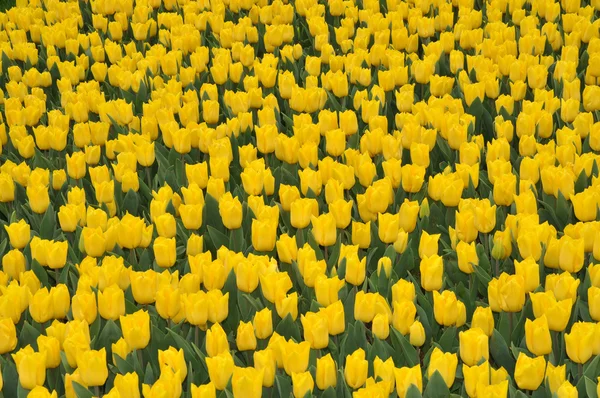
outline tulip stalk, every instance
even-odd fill
[[[95,386],[94,388],[95,392],[95,396],[97,397],[101,397],[103,395],[100,392],[100,388],[99,386]]]

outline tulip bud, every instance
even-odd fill
[[[424,327],[420,321],[415,321],[411,326],[409,330],[410,336],[410,341],[411,345],[418,347],[422,346],[425,342],[426,338]]]

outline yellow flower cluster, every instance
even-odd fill
[[[0,14],[0,350],[0,387],[5,397],[70,397],[144,398],[293,396],[354,397],[517,397],[523,395],[570,397],[600,395],[600,268],[600,134],[600,1],[572,0],[81,0],[16,0],[16,6]]]

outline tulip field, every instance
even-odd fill
[[[89,398],[322,397],[327,398],[442,397],[599,397],[600,381],[600,0],[19,0],[0,17],[0,398]]]

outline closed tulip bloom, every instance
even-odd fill
[[[273,350],[268,348],[261,351],[256,350],[253,354],[254,366],[257,370],[261,370],[263,374],[262,383],[263,387],[269,387],[273,386],[274,382],[275,375],[276,369],[276,361]]]
[[[45,323],[53,317],[53,312],[52,299],[49,292],[46,287],[37,291],[30,300],[29,309],[31,315],[34,320],[39,323]]]
[[[498,290],[502,311],[507,312],[520,312],[525,302],[525,285],[524,278],[520,275],[509,275],[503,272],[498,279]]]
[[[42,386],[36,386],[28,393],[27,397],[34,398],[57,398],[57,392],[55,391],[50,392],[46,387]]]
[[[370,222],[364,223],[352,221],[352,243],[359,246],[360,248],[365,249],[369,247],[371,242],[371,235]]]
[[[321,215],[317,217],[313,216],[311,218],[312,229],[311,232],[317,243],[321,246],[331,246],[335,244],[337,237],[336,223],[336,219],[332,213],[327,213]]]
[[[337,371],[336,364],[333,359],[329,352],[327,355],[317,359],[316,370],[316,381],[317,387],[321,390],[325,390],[330,387],[335,387],[337,384]]]
[[[425,231],[423,231],[420,238],[419,247],[419,254],[420,258],[429,257],[433,256],[438,254],[438,242],[441,235],[437,234],[430,235]]]
[[[93,291],[89,290],[80,290],[72,297],[72,310],[74,319],[79,320],[85,320],[88,324],[92,324],[96,318],[97,312],[96,296]]]
[[[282,354],[283,363],[285,371],[288,375],[295,373],[302,373],[308,368],[310,351],[310,343],[305,341],[298,343],[296,343],[291,340],[284,343]]]
[[[301,323],[303,328],[304,340],[309,342],[311,344],[311,348],[316,349],[322,349],[327,347],[329,343],[329,338],[328,323],[326,319],[314,313],[309,313],[301,316]]]
[[[463,241],[459,241],[456,246],[456,250],[458,259],[458,265],[460,270],[465,273],[469,274],[474,272],[473,266],[477,266],[479,263],[479,259],[476,251],[476,247],[475,242],[467,243]]]
[[[395,242],[397,240],[399,228],[400,218],[400,214],[378,213],[378,235],[380,240],[384,243],[390,244]]]
[[[489,340],[487,335],[479,328],[473,328],[466,331],[462,331],[459,333],[460,353],[461,360],[468,366],[475,366],[482,358],[487,361],[489,357]]]
[[[77,364],[83,383],[87,386],[99,386],[104,385],[108,376],[108,371],[106,359],[106,351],[104,347],[100,351],[91,350],[77,354]]]
[[[25,272],[25,257],[22,252],[18,249],[14,249],[7,252],[2,258],[2,270],[10,277],[18,281],[19,279],[19,275],[23,272]]]
[[[17,372],[19,376],[19,383],[24,389],[31,390],[37,386],[43,386],[46,376],[46,359],[44,353],[36,353],[32,352],[25,353],[17,360],[13,354],[17,368]]]
[[[256,349],[257,342],[252,323],[248,322],[240,322],[237,329],[236,338],[236,344],[239,351],[248,351]]]
[[[346,356],[346,362],[344,370],[344,376],[349,387],[353,389],[357,389],[361,387],[365,384],[368,374],[368,363],[365,357],[365,352],[363,349],[359,348],[350,355]]]
[[[166,284],[159,288],[156,295],[156,300],[155,307],[160,317],[164,319],[175,319],[181,310],[181,297],[180,290],[169,284]]]
[[[132,373],[121,374],[117,374],[114,381],[114,388],[119,392],[120,396],[125,396],[133,398],[140,398],[140,393],[138,385],[139,381],[137,373],[131,372]]]
[[[229,344],[225,332],[220,324],[216,323],[206,332],[206,347],[207,353],[209,357],[213,357],[225,352],[229,352]]]
[[[425,257],[421,260],[420,264],[421,280],[421,285],[426,291],[430,291],[439,290],[442,286],[444,269],[443,262],[443,258],[436,254],[430,257]]]
[[[230,351],[225,351],[216,356],[206,358],[206,364],[210,380],[214,385],[216,389],[221,391],[225,389],[233,373],[234,367],[234,363],[233,358],[229,352]]]
[[[141,310],[129,315],[121,316],[120,319],[121,328],[123,332],[123,336],[128,345],[132,349],[143,349],[148,345],[150,338],[150,320],[148,312],[143,310]]]
[[[264,309],[255,313],[253,323],[254,330],[257,338],[262,339],[268,338],[272,335],[273,331],[272,313],[270,309],[264,307]]]
[[[124,248],[131,249],[135,248],[139,246],[142,239],[143,230],[145,226],[144,221],[140,218],[133,216],[127,213],[121,220],[119,224],[118,231],[118,245]]]
[[[8,235],[11,246],[15,249],[22,249],[29,243],[30,237],[30,225],[24,220],[22,219],[17,222],[6,225],[4,227]]]
[[[279,260],[286,263],[290,264],[297,259],[298,247],[297,249],[296,237],[284,234],[281,234],[276,244],[276,246]]]
[[[477,397],[479,392],[486,386],[490,384],[490,365],[488,361],[481,363],[483,364],[470,366],[466,365],[463,366],[463,372],[465,384],[465,389],[469,397]]]
[[[46,360],[46,369],[52,369],[58,367],[60,364],[60,342],[55,337],[51,337],[40,335],[37,339],[38,348],[40,353],[45,354]]]
[[[572,361],[576,363],[583,364],[587,362],[592,356],[594,334],[595,332],[593,323],[581,322],[576,322],[572,327],[570,333],[565,334],[565,341],[567,354]]]
[[[549,385],[551,393],[556,393],[561,385],[565,382],[566,378],[566,365],[555,366],[550,362],[548,362],[546,372],[545,378]]]
[[[4,354],[12,351],[16,348],[17,342],[16,330],[15,326],[13,322],[10,318],[4,318],[0,320],[0,354]]]
[[[389,326],[390,322],[389,321],[389,316],[385,313],[376,314],[373,320],[371,328],[372,332],[375,336],[381,340],[384,340],[388,338],[390,333]]]
[[[358,254],[354,253],[353,254],[345,258],[346,262],[346,268],[345,281],[355,286],[360,286],[364,281],[366,277],[366,257],[359,259]]]
[[[313,392],[314,386],[314,381],[310,371],[299,373],[292,373],[291,377],[292,377],[293,394],[295,398],[301,398],[308,394]]]
[[[219,201],[219,212],[225,227],[230,230],[240,228],[242,221],[243,212],[242,211],[242,205],[238,198],[231,195],[232,194],[228,192],[223,195]]]
[[[402,166],[402,189],[406,192],[411,193],[415,193],[420,191],[423,184],[426,170],[425,167],[411,164],[407,164]]]
[[[547,319],[545,315],[542,316],[532,321],[527,318],[525,325],[525,334],[527,347],[530,352],[537,356],[546,355],[552,353],[552,342]]]
[[[600,288],[595,286],[591,286],[588,290],[588,303],[590,315],[593,320],[598,322],[600,319]]]
[[[165,350],[158,350],[158,361],[162,373],[163,369],[169,368],[173,370],[174,372],[179,373],[180,381],[183,382],[187,375],[187,367],[184,355],[183,349],[177,350],[173,347],[169,347],[169,349]]]
[[[275,303],[277,312],[279,316],[283,319],[289,314],[294,322],[298,315],[298,295],[295,291],[291,294],[287,295],[277,298]]]
[[[458,316],[458,301],[454,292],[450,290],[444,290],[441,294],[435,290],[433,294],[434,302],[434,315],[437,323],[443,326],[451,326],[456,324]]]
[[[514,174],[508,173],[510,174],[504,174],[497,178],[495,184],[494,182],[493,195],[494,201],[496,205],[506,206],[510,206],[514,200],[514,196],[516,192],[516,183],[517,179]]]
[[[416,314],[416,306],[412,301],[404,300],[402,301],[393,303],[393,312],[392,323],[395,329],[404,335],[410,334],[410,326],[414,323]]]
[[[394,372],[395,376],[395,384],[397,393],[399,397],[405,397],[407,392],[411,385],[416,386],[421,393],[423,388],[422,381],[422,371],[419,363],[413,367],[409,367],[395,368]]]
[[[102,318],[107,319],[116,320],[120,318],[120,316],[125,315],[125,302],[124,293],[117,285],[113,284],[102,291],[98,291],[98,310]]]
[[[580,271],[584,264],[584,259],[585,245],[583,239],[573,239],[567,236],[561,238],[561,242],[559,254],[559,267],[563,270],[572,273],[576,273]]]
[[[158,274],[154,270],[150,269],[143,272],[139,271],[130,273],[131,288],[135,301],[140,304],[149,304],[155,302],[158,278]]]
[[[545,291],[547,292],[530,293],[534,315],[537,318],[545,314],[551,331],[563,331],[566,327],[571,316],[571,312],[573,304],[570,298],[568,299],[557,301],[552,291]]]
[[[426,338],[426,334],[423,326],[420,321],[415,321],[411,326],[409,330],[410,334],[410,344],[416,347],[421,347],[425,342]]]
[[[232,385],[233,393],[237,396],[244,396],[249,398],[262,396],[262,389],[263,371],[252,367],[243,368],[239,367],[234,367],[232,378]]]
[[[449,389],[454,382],[456,374],[456,370],[458,363],[458,359],[457,354],[445,353],[436,347],[431,354],[427,373],[429,378],[437,371],[438,371],[443,378]]]
[[[106,238],[101,228],[100,227],[94,228],[88,227],[84,227],[82,231],[82,235],[85,253],[89,256],[94,257],[101,257],[105,253],[106,247]]]
[[[534,257],[529,257],[524,260],[520,262],[514,260],[515,270],[517,275],[521,275],[523,277],[525,284],[525,291],[528,292],[534,291],[540,284],[539,273],[539,266],[533,258]]]
[[[252,245],[256,251],[264,252],[268,252],[272,251],[275,247],[277,234],[277,226],[279,225],[271,220],[265,220],[263,221],[255,219],[252,222]]]
[[[175,264],[176,260],[176,242],[175,238],[165,238],[159,236],[154,240],[153,245],[153,250],[156,262],[159,267],[163,268],[167,268],[171,267]]]
[[[520,389],[533,391],[537,390],[543,381],[546,367],[546,361],[543,356],[532,358],[521,352],[517,359],[514,377],[517,385]]]
[[[482,329],[487,336],[491,338],[494,328],[494,320],[491,307],[477,307],[474,312],[471,324],[471,328],[478,328]]]
[[[70,177],[77,180],[83,178],[86,173],[86,169],[85,156],[84,152],[75,152],[71,155],[67,154],[66,156],[67,172]]]
[[[345,282],[337,277],[328,278],[324,276],[318,276],[315,280],[315,293],[317,302],[322,305],[326,307],[339,299],[338,296],[339,291],[345,284]]]

